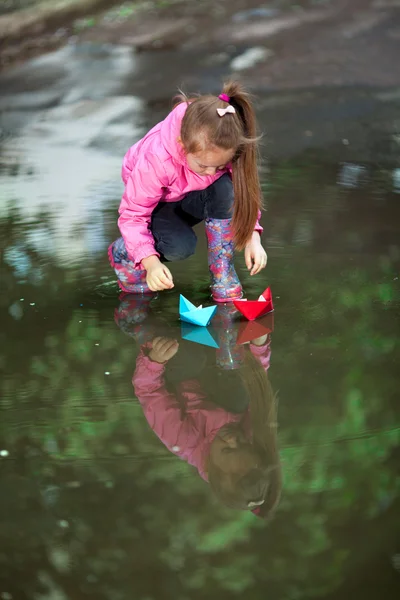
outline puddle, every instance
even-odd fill
[[[243,344],[243,323],[237,314],[217,314],[209,337],[189,334],[178,319],[179,292],[196,304],[210,305],[204,231],[198,226],[198,250],[190,260],[172,265],[175,288],[141,305],[119,297],[106,256],[107,244],[117,235],[116,214],[120,192],[121,145],[157,117],[141,94],[131,98],[114,89],[97,98],[77,98],[45,110],[30,108],[30,116],[19,121],[2,146],[0,234],[4,247],[0,299],[3,314],[1,363],[0,500],[0,598],[198,598],[240,595],[256,600],[267,588],[274,598],[372,599],[384,585],[387,600],[398,597],[399,484],[398,469],[400,435],[398,409],[399,246],[398,227],[400,212],[394,153],[377,165],[348,155],[344,144],[300,147],[296,154],[284,147],[262,176],[268,211],[263,215],[270,265],[260,278],[249,278],[241,256],[237,267],[248,297],[257,297],[270,284],[275,304],[273,332],[261,329]],[[276,401],[264,424],[270,453],[265,461],[267,485],[275,499],[270,521],[264,521],[242,507],[228,508],[206,480],[207,459],[214,433],[228,422],[241,425],[246,440],[250,404]],[[157,338],[178,342],[178,351],[163,365],[148,356]],[[269,394],[249,394],[249,387],[259,376]],[[240,503],[260,500],[254,495],[240,495]],[[276,493],[279,483],[272,475],[282,474],[282,494]],[[286,109],[293,116],[293,102]]]

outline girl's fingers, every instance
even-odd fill
[[[164,267],[164,273],[168,280],[173,284],[173,278],[171,273],[169,269],[165,266]]]
[[[177,342],[173,342],[169,345],[164,347],[162,351],[160,353],[163,358],[164,361],[167,361],[171,359],[176,353],[178,349],[178,345]]]
[[[147,280],[147,283],[149,287],[149,289],[153,292],[159,291],[157,289],[157,288],[153,282],[149,280],[148,282]]]
[[[267,256],[264,257],[256,259],[256,261],[251,272],[251,275],[254,275],[259,273],[262,269],[266,267],[267,261]]]
[[[254,275],[258,273],[259,272],[260,264],[261,263],[255,262],[251,271],[251,275]]]
[[[264,346],[268,339],[268,334],[265,334],[265,335],[250,341],[252,344],[258,346]]]
[[[153,284],[156,289],[155,291],[160,291],[165,289],[170,286],[169,285],[168,282],[164,283],[161,277],[162,276],[155,276],[153,280]]]
[[[171,339],[167,338],[162,338],[161,337],[162,341],[160,344],[160,349],[159,347],[160,352],[165,354],[168,350],[171,344]]]
[[[177,341],[174,341],[166,354],[166,359],[169,360],[175,355],[179,347],[179,345]]]
[[[175,340],[173,340],[169,338],[162,338],[162,342],[163,342],[160,348],[160,351],[165,354],[169,352],[169,350],[178,342]]]
[[[172,276],[166,266],[165,269],[158,272],[158,274],[154,274],[147,280],[150,290],[154,292],[172,288],[173,286]],[[167,272],[169,275],[168,277]]]
[[[147,284],[149,285],[150,290],[154,292],[162,290],[164,288],[158,278],[159,277],[153,276],[147,280]]]
[[[167,351],[167,352],[169,355],[172,351],[172,355],[175,351],[175,349],[178,344],[179,343],[175,340],[172,340],[169,345]]]
[[[166,275],[160,275],[158,278],[159,284],[162,290],[163,289],[169,288],[170,284],[170,283],[167,277],[164,276]]]
[[[263,268],[261,263],[256,263],[253,268],[252,273],[253,275],[258,274],[261,270]]]
[[[156,351],[158,351],[160,346],[161,341],[162,343],[162,338],[160,337],[156,337],[152,342],[152,349]]]
[[[252,259],[250,251],[247,248],[245,251],[245,263],[248,270],[251,270],[252,266]]]
[[[158,277],[154,275],[146,279],[148,285],[151,291],[155,292],[164,289],[164,287],[161,283]]]
[[[161,286],[160,289],[169,289],[171,286],[171,282],[166,276],[164,273],[160,273],[157,277],[158,281],[158,285]]]

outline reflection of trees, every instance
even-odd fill
[[[63,236],[58,235],[54,223],[61,229],[64,223],[63,216],[44,209],[33,216],[23,214],[17,209],[13,209],[5,219],[0,213],[0,237],[2,241],[1,281],[2,291],[1,306],[6,301],[8,306],[12,297],[21,290],[21,285],[33,286],[30,290],[32,299],[41,294],[42,306],[51,304],[55,299],[59,299],[60,292],[69,296],[76,295],[77,289],[70,284],[78,282],[80,290],[91,290],[97,286],[101,280],[111,281],[112,277],[108,264],[99,260],[103,258],[107,247],[107,239],[116,236],[115,211],[97,211],[95,218],[86,215],[82,223],[69,223],[69,229],[63,230]],[[44,296],[38,291],[40,287],[45,287],[48,293]],[[106,227],[106,223],[112,223],[112,227]]]
[[[73,598],[150,598],[228,598],[244,592],[249,599],[322,597],[336,589],[353,569],[371,561],[382,544],[389,552],[396,530],[393,514],[399,503],[398,452],[400,438],[396,413],[399,352],[397,302],[392,258],[386,246],[371,240],[373,255],[351,261],[344,250],[338,255],[326,229],[329,251],[314,258],[301,246],[287,258],[270,260],[269,274],[276,296],[276,327],[271,373],[274,389],[279,389],[280,443],[285,484],[281,505],[274,520],[267,526],[249,514],[230,513],[213,501],[206,484],[185,464],[169,454],[150,431],[133,396],[131,381],[135,357],[134,342],[118,330],[111,320],[112,308],[100,300],[75,310],[48,307],[46,329],[40,316],[11,321],[6,332],[13,341],[2,361],[7,374],[1,385],[0,447],[8,449],[11,458],[0,462],[7,493],[1,495],[0,539],[7,540],[0,558],[0,579],[6,577],[6,587],[15,598],[26,598],[50,586]],[[168,323],[176,320],[176,297],[167,294],[154,304]],[[305,193],[299,211],[288,217],[283,230],[292,229],[299,214],[307,217]],[[270,190],[270,208],[286,191],[284,180]],[[314,203],[316,188],[322,196],[326,190],[316,174],[308,186]],[[251,280],[247,289],[255,292],[258,284]],[[360,544],[371,535],[376,544]]]

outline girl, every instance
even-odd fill
[[[253,276],[266,266],[267,256],[259,240],[262,229],[259,223],[261,204],[261,196],[256,162],[257,146],[255,113],[248,95],[238,83],[231,82],[224,85],[223,91],[218,97],[209,95],[190,100],[180,95],[180,102],[167,117],[129,150],[124,159],[122,173],[125,189],[119,210],[120,217],[118,223],[122,236],[109,246],[109,260],[117,275],[120,288],[129,293],[146,293],[174,288],[173,278],[165,262],[184,259],[194,253],[197,239],[192,227],[205,219],[212,295],[215,302],[225,302],[242,297],[242,288],[233,264],[234,247],[244,249],[246,266]]]
[[[210,483],[210,487],[218,499],[228,507],[253,511],[257,516],[268,517],[278,504],[281,490],[281,475],[277,445],[277,432],[275,399],[266,372],[269,366],[270,352],[269,338],[265,336],[254,341],[246,347],[242,347],[242,365],[236,370],[221,371],[205,366],[205,349],[181,341],[182,349],[176,340],[165,337],[157,337],[142,346],[136,365],[133,381],[136,396],[140,402],[150,426],[163,443],[175,454],[197,468],[201,477]],[[198,378],[202,371],[201,384]]]

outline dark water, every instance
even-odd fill
[[[256,297],[270,284],[275,302],[274,330],[266,342],[271,353],[268,378],[278,397],[278,442],[283,481],[281,501],[272,519],[266,523],[249,512],[224,508],[196,471],[160,441],[150,427],[131,384],[141,350],[159,336],[179,341],[173,385],[194,379],[205,395],[224,388],[229,400],[239,392],[224,386],[236,367],[247,373],[242,354],[250,347],[235,345],[239,324],[228,316],[216,318],[214,331],[220,350],[184,340],[177,312],[179,292],[196,303],[209,302],[206,251],[201,226],[198,251],[192,259],[172,266],[176,289],[161,294],[146,307],[120,300],[106,257],[107,244],[117,235],[116,214],[120,193],[118,172],[122,151],[107,154],[106,140],[125,139],[118,128],[102,132],[102,142],[82,144],[87,132],[61,111],[7,137],[3,143],[0,235],[2,243],[1,300],[2,318],[1,338],[0,507],[0,596],[3,600],[39,598],[70,599],[194,599],[201,598],[348,599],[397,598],[400,590],[399,365],[399,241],[400,199],[396,175],[396,152],[386,152],[384,160],[342,165],[330,147],[306,150],[274,160],[263,177],[267,211],[263,218],[270,265],[259,278],[249,278],[240,256],[237,266],[248,297]],[[92,112],[81,106],[92,141],[101,127]],[[144,113],[137,126],[152,120],[152,113]],[[113,104],[103,107],[111,124]],[[127,100],[126,111],[134,110]]]
[[[0,7],[0,15],[4,14],[29,7],[30,7],[36,3],[39,3],[35,0],[2,0]]]

